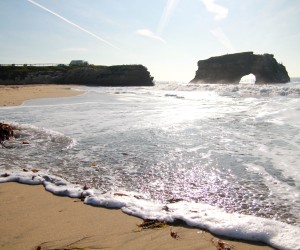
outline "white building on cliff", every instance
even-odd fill
[[[85,66],[89,65],[87,61],[81,60],[72,60],[69,65],[70,66]]]

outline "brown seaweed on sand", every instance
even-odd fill
[[[217,249],[218,250],[234,250],[234,247],[219,239],[218,240],[213,238],[212,237],[211,241]]]
[[[166,200],[170,203],[174,203],[179,202],[184,200],[180,198],[172,198],[168,200]]]
[[[156,220],[148,219],[144,219],[142,223],[137,226],[141,228],[142,229],[160,229],[164,228],[168,226],[166,222],[164,220],[163,222]]]
[[[127,194],[119,193],[114,193],[115,196],[129,196]]]
[[[179,236],[177,232],[171,230],[170,232],[170,236],[175,239],[179,239]]]

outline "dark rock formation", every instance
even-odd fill
[[[195,83],[223,83],[234,84],[239,83],[240,79],[245,75],[252,73],[256,76],[256,83],[285,83],[290,81],[288,74],[284,66],[278,63],[272,54],[256,55],[251,52],[242,52],[244,53],[229,54],[221,56],[216,57],[212,57],[206,60],[202,60],[198,61],[198,69],[195,78],[190,82]]]
[[[14,136],[13,130],[12,126],[8,124],[0,123],[0,144],[5,147],[6,146],[2,143],[6,140],[10,140],[9,139]]]
[[[27,66],[0,66],[0,84],[79,84],[93,86],[153,86],[153,77],[151,77],[147,68],[142,65],[128,65],[106,66],[91,66],[74,67],[68,66],[51,66],[47,67]]]

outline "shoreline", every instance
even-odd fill
[[[0,249],[40,249],[66,249],[100,249],[105,248],[118,249],[193,249],[216,250],[219,239],[233,249],[242,249],[267,250],[274,249],[263,243],[233,240],[224,237],[216,236],[200,229],[174,225],[158,230],[142,230],[136,225],[142,223],[142,219],[125,214],[120,210],[89,206],[85,204],[79,199],[57,196],[45,191],[43,185],[28,185],[12,182],[8,183],[0,183],[0,195],[1,199],[0,214],[2,223],[0,231]],[[21,86],[0,86],[0,106],[15,105],[28,99],[73,96],[84,92],[69,89],[73,86],[59,85],[23,85]],[[5,92],[9,98],[9,102],[3,102],[2,96]],[[175,239],[170,236],[171,231],[176,232],[180,238]],[[9,88],[10,95],[3,89]]]
[[[159,229],[142,230],[137,225],[142,224],[142,219],[125,214],[119,209],[110,209],[86,205],[80,199],[58,196],[45,191],[42,185],[29,185],[12,182],[0,183],[0,196],[1,200],[0,213],[2,223],[0,231],[0,249],[101,249],[105,248],[112,249],[194,249],[216,250],[219,242],[224,243],[229,249],[258,250],[267,250],[274,249],[262,243],[256,242],[237,241],[220,236],[216,236],[200,229],[183,226],[172,225]],[[170,231],[178,233],[178,239],[171,237]]]

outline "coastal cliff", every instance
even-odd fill
[[[222,83],[235,84],[239,83],[242,77],[251,73],[256,76],[256,83],[286,83],[290,81],[290,79],[285,67],[277,62],[273,55],[269,54],[257,55],[253,54],[253,52],[245,52],[241,53],[229,54],[198,61],[198,69],[195,77],[190,83]]]
[[[41,66],[0,66],[0,84],[15,84],[19,85],[24,84],[79,84],[91,86],[154,86],[153,77],[151,77],[147,68],[142,65],[127,65],[105,66],[95,66],[91,65],[82,67],[74,66],[66,66],[62,65],[60,66],[47,66],[49,67]]]

